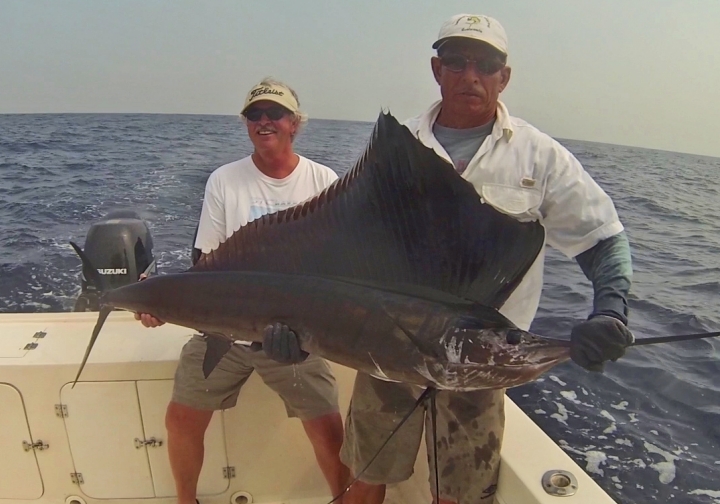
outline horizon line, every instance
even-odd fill
[[[149,115],[158,116],[162,115],[185,116],[238,117],[238,114],[208,113],[189,113],[167,112],[0,112],[0,116],[43,115]],[[648,147],[639,145],[612,143],[594,140],[569,138],[551,135],[547,134],[558,141],[586,142],[595,144],[634,148],[655,151],[703,157],[714,159],[720,159],[720,155],[703,154],[695,152],[681,151],[676,151],[654,147]],[[315,120],[322,121],[350,122],[374,124],[374,121],[355,119],[334,119],[319,117],[310,117],[307,121],[313,121]]]

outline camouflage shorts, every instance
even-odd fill
[[[439,391],[436,396],[437,412],[437,450],[440,498],[460,503],[492,503],[496,491],[500,461],[500,449],[504,428],[504,390],[484,390],[471,392]],[[356,476],[366,466],[401,420],[412,408],[422,391],[420,387],[378,380],[363,373],[358,373],[346,422],[345,438],[340,457]],[[431,490],[435,492],[435,473],[429,405],[425,404],[413,413],[359,479],[370,484],[392,484],[406,480],[412,475],[424,427],[430,468]]]

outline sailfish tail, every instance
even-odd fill
[[[113,307],[102,303],[102,294],[107,291],[107,286],[104,280],[87,256],[77,244],[70,242],[71,245],[81,259],[83,266],[83,275],[88,282],[94,285],[100,295],[101,304],[98,318],[89,343],[72,386],[74,388],[89,357],[91,351],[103,326]]]
[[[75,386],[89,357],[90,353],[105,322],[108,316],[114,309],[110,306],[102,306],[100,309],[99,316],[95,326],[90,340],[74,381],[73,382],[72,389]]]

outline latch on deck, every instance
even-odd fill
[[[140,449],[144,447],[159,447],[163,445],[163,441],[153,437],[147,440],[143,440],[138,438],[134,438],[134,442],[136,449]]]
[[[34,443],[30,443],[26,441],[22,442],[23,449],[27,452],[31,450],[35,450],[42,451],[48,449],[49,445],[41,440]]]

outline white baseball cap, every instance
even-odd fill
[[[507,43],[507,36],[505,30],[499,22],[493,18],[484,15],[458,14],[443,23],[438,36],[438,40],[433,44],[432,48],[437,49],[450,38],[461,37],[479,41],[487,43],[506,55],[508,54]]]
[[[299,113],[299,105],[291,90],[285,86],[278,84],[272,84],[270,85],[261,83],[252,88],[248,93],[241,113],[242,115],[247,110],[249,106],[256,102],[264,100],[275,102],[294,113]]]

